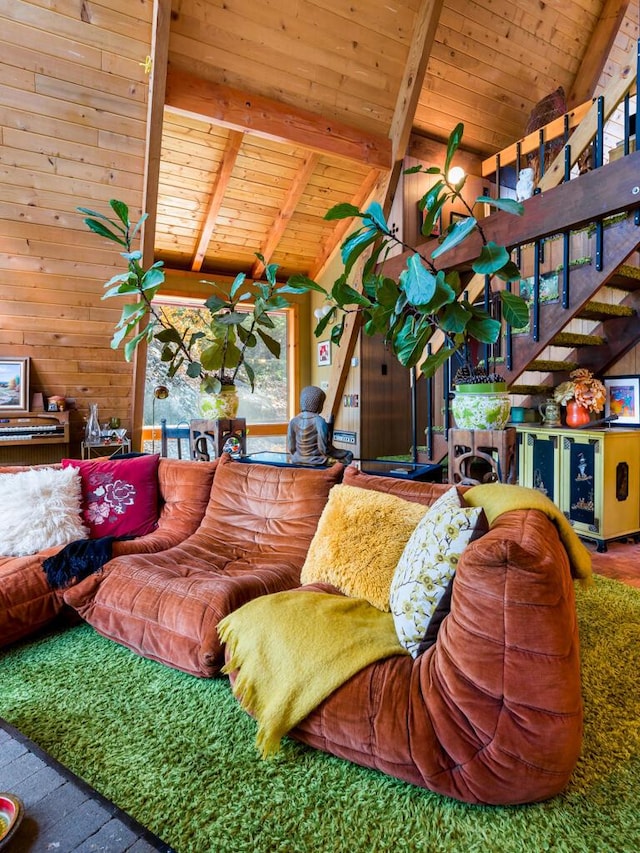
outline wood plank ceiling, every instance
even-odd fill
[[[561,84],[572,107],[598,93],[619,67],[638,33],[638,0],[397,0],[261,0],[173,0],[155,235],[155,254],[170,268],[213,274],[262,274],[255,252],[280,265],[279,275],[302,273],[318,276],[344,233],[344,227],[323,220],[326,210],[339,201],[364,204],[379,180],[391,168],[399,138],[393,127],[407,104],[402,104],[416,77],[420,83],[409,151],[444,141],[458,120],[465,124],[464,148],[485,158],[521,137],[534,104]],[[427,45],[428,54],[415,58],[416,45]]]

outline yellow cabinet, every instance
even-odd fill
[[[579,536],[595,541],[600,552],[606,550],[606,541],[629,536],[637,536],[640,532],[640,431],[619,429],[587,429],[583,430],[524,426],[518,428],[519,484],[541,490],[561,509]]]

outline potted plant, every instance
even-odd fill
[[[143,214],[135,225],[130,223],[128,206],[120,200],[110,200],[115,218],[86,208],[77,209],[88,217],[83,220],[91,231],[120,245],[128,269],[106,281],[103,299],[127,297],[110,346],[116,350],[123,343],[125,358],[130,361],[138,345],[145,339],[148,343],[155,337],[162,345],[161,360],[167,364],[169,379],[182,369],[191,378],[199,380],[201,393],[209,396],[208,416],[216,418],[233,418],[237,413],[238,402],[236,384],[241,370],[253,392],[255,385],[255,371],[247,358],[261,340],[275,359],[280,357],[280,343],[268,332],[275,326],[268,312],[290,307],[284,293],[305,292],[312,284],[300,284],[294,288],[276,281],[277,264],[265,264],[265,281],[248,282],[244,273],[237,274],[228,292],[214,282],[206,281],[213,291],[204,303],[209,312],[207,331],[173,323],[163,309],[152,302],[166,284],[162,261],[155,262],[146,270],[141,265],[142,253],[133,246],[147,214]],[[256,255],[264,264],[264,257]]]
[[[326,296],[331,306],[317,324],[315,335],[321,336],[329,324],[334,324],[331,331],[331,341],[340,344],[347,314],[357,311],[362,317],[364,332],[370,336],[380,332],[399,362],[409,368],[419,365],[421,372],[428,378],[457,351],[465,355],[465,367],[454,381],[458,391],[471,384],[476,395],[482,381],[492,383],[489,392],[502,394],[499,410],[504,411],[506,401],[506,417],[497,420],[495,425],[509,417],[505,382],[498,376],[484,374],[480,366],[470,360],[470,343],[493,344],[501,333],[501,322],[466,297],[458,271],[437,270],[434,261],[476,232],[481,236],[482,249],[471,267],[476,274],[496,276],[507,283],[520,278],[520,273],[505,247],[488,240],[473,210],[476,204],[489,204],[498,209],[517,215],[523,214],[523,205],[511,199],[494,199],[479,195],[471,205],[462,196],[466,175],[453,184],[449,176],[451,163],[462,139],[463,125],[459,124],[449,136],[444,167],[416,167],[406,170],[436,176],[436,181],[419,202],[424,214],[422,235],[431,234],[445,204],[455,202],[465,207],[469,217],[454,222],[445,230],[435,250],[429,255],[402,242],[389,228],[380,205],[374,202],[364,212],[350,204],[338,204],[324,218],[334,220],[354,217],[361,220],[361,226],[347,237],[341,247],[343,270]],[[514,328],[521,328],[529,322],[529,310],[526,301],[506,288],[496,294],[502,304],[502,318]],[[390,248],[398,244],[412,252],[398,279],[389,278],[380,267]],[[363,268],[360,290],[347,283],[357,261],[367,247],[372,253]],[[437,329],[444,334],[445,344],[436,352],[427,355],[427,346]],[[294,277],[296,284],[318,285],[302,277]],[[494,382],[503,383],[497,389]]]
[[[579,368],[569,373],[570,379],[557,386],[553,393],[554,401],[567,407],[566,422],[569,427],[584,426],[591,422],[590,413],[597,413],[603,410],[606,397],[606,390],[604,384],[599,380],[595,378],[590,370],[583,368]]]

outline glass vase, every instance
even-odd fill
[[[101,429],[98,417],[98,405],[91,402],[89,415],[85,429],[85,443],[88,445],[96,445],[101,443]]]

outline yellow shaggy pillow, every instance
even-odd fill
[[[412,532],[427,511],[427,507],[389,494],[345,485],[336,485],[330,491],[328,501],[322,513],[301,573],[301,583],[327,582],[331,584],[350,597],[363,598],[380,610],[389,611],[389,590],[397,563]]]

